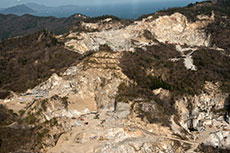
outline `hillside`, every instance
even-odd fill
[[[11,7],[1,10],[0,11],[1,14],[14,14],[19,15],[28,14],[35,13],[35,11],[25,5],[19,5]]]
[[[212,0],[213,3],[224,6],[229,5],[230,5],[230,4],[229,0]]]
[[[148,152],[183,153],[201,153],[230,152],[230,42],[229,38],[230,32],[230,8],[219,3],[207,2],[201,2],[181,8],[173,8],[156,12],[152,14],[144,15],[135,21],[125,20],[112,16],[104,16],[93,18],[85,18],[75,23],[67,33],[57,36],[49,31],[42,31],[24,36],[1,41],[0,46],[0,153],[16,152],[69,153],[115,153],[119,152],[136,153]],[[75,15],[70,18],[85,17],[81,15]]]
[[[5,95],[8,91],[21,92],[25,92],[29,88],[33,88],[38,84],[49,78],[52,74],[54,72],[58,73],[65,70],[69,66],[73,63],[76,62],[80,55],[76,53],[69,52],[64,48],[63,44],[57,42],[56,38],[51,34],[45,31],[45,32],[31,34],[24,37],[12,39],[0,43],[0,60],[1,58],[0,67],[1,71],[0,80],[0,98]],[[10,45],[13,44],[13,46]]]
[[[67,18],[44,17],[39,17],[31,15],[15,16],[17,15],[4,15],[0,14],[0,39],[4,39],[17,36],[21,36],[29,34],[40,31],[44,29],[48,30],[56,34],[62,34],[68,32],[71,28],[73,24],[77,21],[82,19],[81,17],[75,18],[71,17]]]

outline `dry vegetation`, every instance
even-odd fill
[[[10,153],[8,152],[18,153],[39,152],[42,147],[42,143],[45,139],[49,139],[52,137],[49,135],[49,131],[53,126],[57,126],[57,120],[53,119],[44,123],[38,125],[38,124],[34,126],[30,126],[30,124],[35,124],[30,122],[32,120],[28,120],[28,118],[32,119],[37,117],[33,114],[31,114],[25,118],[16,114],[12,113],[14,112],[6,109],[4,106],[0,105],[0,153]],[[56,136],[52,138],[52,142],[49,143],[55,143],[60,135],[56,135]]]
[[[203,144],[201,144],[198,148],[197,150],[200,152],[207,153],[229,153],[230,150],[228,149],[214,148],[216,147],[210,146],[206,146]]]
[[[198,71],[189,71],[184,67],[183,60],[174,63],[168,60],[169,58],[178,56],[178,54],[174,47],[175,46],[162,44],[150,47],[145,51],[139,49],[134,53],[125,52],[120,64],[124,73],[131,79],[133,80],[138,84],[132,85],[131,89],[121,88],[125,90],[120,90],[120,95],[131,95],[128,97],[140,97],[149,95],[147,92],[159,87],[173,91],[176,95],[191,94],[199,94],[203,87],[205,81],[212,81],[214,82],[219,81],[223,83],[222,88],[224,92],[230,92],[230,68],[230,57],[225,55],[229,55],[230,41],[229,37],[230,33],[230,20],[228,16],[230,15],[230,9],[229,5],[212,5],[211,2],[203,2],[195,4],[191,4],[183,8],[174,8],[163,10],[153,14],[152,13],[154,19],[162,15],[169,15],[175,12],[179,12],[187,16],[190,22],[197,20],[197,15],[202,14],[210,15],[214,9],[216,20],[205,29],[207,33],[211,33],[211,38],[212,44],[225,49],[225,51],[218,51],[205,48],[201,48],[193,54],[194,64],[198,67]],[[146,70],[153,69],[154,75],[150,75]],[[138,19],[140,20],[150,15],[144,15]],[[151,38],[153,36],[147,36]]]
[[[168,127],[169,122],[169,118],[172,114],[176,114],[173,103],[177,97],[186,94],[199,94],[204,86],[205,81],[222,81],[222,91],[230,93],[230,57],[224,54],[229,54],[230,40],[228,39],[230,34],[230,20],[228,17],[223,19],[222,15],[229,15],[229,9],[222,9],[218,6],[213,6],[208,3],[201,3],[201,5],[190,5],[185,8],[175,8],[161,11],[153,15],[156,16],[167,14],[171,14],[178,11],[187,16],[190,21],[194,21],[199,13],[211,14],[212,9],[215,9],[216,17],[216,21],[210,25],[206,30],[212,34],[212,43],[227,50],[224,52],[205,48],[201,48],[193,54],[194,63],[197,67],[198,71],[190,71],[185,68],[182,60],[174,63],[168,59],[180,56],[174,45],[157,43],[160,45],[148,47],[146,52],[138,47],[134,53],[128,52],[124,52],[122,59],[120,61],[120,66],[124,74],[136,83],[131,84],[121,83],[119,87],[119,94],[118,101],[127,101],[137,99],[142,99],[141,103],[139,103],[136,112],[141,119],[147,119],[150,123],[159,122]],[[6,40],[0,43],[0,98],[4,98],[9,95],[9,91],[22,92],[26,91],[28,88],[32,88],[48,78],[54,73],[59,73],[63,71],[72,64],[83,58],[79,54],[68,51],[63,48],[63,45],[56,40],[51,33],[44,31],[45,32],[28,35],[24,37]],[[36,152],[41,146],[42,139],[47,136],[48,132],[45,125],[38,125],[33,128],[29,128],[28,124],[33,124],[36,120],[34,113],[23,120],[19,116],[8,110],[4,107],[0,105],[0,153],[24,151]],[[160,88],[172,91],[173,98],[162,100],[152,94],[152,90]],[[229,152],[201,145],[199,149],[204,152]],[[153,110],[143,111],[142,106],[148,104],[157,104],[157,111]],[[7,126],[15,122],[19,124],[17,129]],[[146,31],[145,36],[149,39],[155,39]],[[92,23],[105,18],[104,17],[92,19]],[[63,97],[62,101],[64,106],[68,103],[67,99]],[[106,49],[107,46],[102,46],[101,50]],[[93,52],[89,52],[86,56],[90,56]],[[45,100],[43,103],[43,109],[45,109]]]
[[[158,120],[154,116],[154,111],[146,112],[141,111],[141,103],[139,108],[140,117],[146,116],[149,122],[156,121],[162,122],[164,124],[163,120],[168,116],[173,113],[175,114],[173,99],[162,101],[153,96],[152,90],[159,88],[170,90],[174,98],[184,96],[185,94],[192,95],[201,93],[205,83],[205,81],[217,82],[221,82],[221,88],[223,92],[228,93],[230,92],[230,63],[229,50],[230,44],[229,39],[230,32],[229,27],[230,21],[227,16],[222,19],[224,14],[229,16],[230,12],[228,7],[223,8],[217,5],[212,5],[208,2],[200,3],[196,5],[190,5],[184,8],[174,8],[161,11],[152,15],[156,18],[161,15],[168,15],[175,12],[179,12],[187,16],[190,22],[195,21],[198,14],[202,14],[211,15],[212,10],[214,10],[216,15],[216,19],[214,23],[210,24],[206,30],[207,33],[211,33],[212,37],[212,44],[225,49],[225,51],[210,49],[204,47],[193,53],[193,57],[194,63],[197,67],[198,71],[191,71],[186,69],[182,60],[175,62],[170,61],[169,59],[175,57],[180,56],[173,45],[158,43],[160,45],[148,47],[146,52],[138,47],[134,53],[129,52],[125,52],[120,62],[123,73],[127,75],[130,79],[136,82],[128,85],[123,82],[119,87],[119,94],[118,101],[126,101],[138,99],[142,99],[147,103],[157,103],[163,107],[158,109],[167,113],[162,115],[158,114]],[[146,36],[149,39],[155,39],[150,35],[146,30]]]
[[[27,89],[32,88],[49,78],[53,73],[59,73],[63,71],[68,67],[75,62],[77,62],[80,56],[78,53],[71,52],[64,49],[63,45],[56,40],[50,32],[44,31],[44,32],[28,35],[24,37],[12,39],[7,40],[0,43],[0,79],[0,98],[4,98],[8,95],[7,91],[21,92],[25,92]]]
[[[22,36],[36,32],[38,32],[44,29],[46,29],[56,34],[62,34],[67,32],[71,29],[73,24],[78,20],[80,20],[80,18],[75,18],[71,17],[67,18],[44,17],[39,17],[31,15],[26,14],[28,15],[19,16],[10,14],[11,15],[4,15],[0,14],[0,39],[4,39],[17,36]]]
[[[86,28],[82,26],[82,21],[86,23],[97,23],[101,22],[106,19],[109,18],[113,19],[109,22],[116,23],[120,23],[124,27],[129,25],[134,22],[131,20],[125,19],[121,19],[115,16],[109,15],[104,15],[102,16],[95,17],[89,18],[89,17],[78,21],[74,24],[72,29],[70,30],[73,32],[97,32],[100,30],[96,29],[86,29]]]

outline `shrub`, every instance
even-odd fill
[[[67,51],[64,48],[63,44],[57,42],[56,38],[53,37],[51,33],[46,33],[47,36],[45,36],[38,42],[38,38],[42,33],[37,33],[29,35],[23,37],[10,39],[0,43],[1,52],[0,57],[0,92],[0,98],[4,99],[9,95],[9,91],[20,92],[25,92],[27,89],[32,88],[49,78],[54,72],[58,74],[65,71],[70,65],[79,61],[81,55],[77,53]],[[54,69],[56,71],[50,71]]]
[[[68,97],[64,96],[66,97],[62,97],[61,99],[62,103],[64,106],[64,108],[67,108],[68,106]]]

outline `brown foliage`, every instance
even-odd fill
[[[0,14],[0,39],[3,38],[8,38],[18,36],[22,36],[43,30],[44,29],[48,30],[56,34],[62,34],[68,32],[71,28],[74,23],[80,19],[72,18],[65,18],[45,17],[39,17],[31,15],[25,15],[21,16],[13,15],[4,15]]]
[[[41,33],[37,33],[25,36],[25,37],[11,39],[0,43],[0,78],[0,91],[6,91],[0,94],[4,97],[0,97],[0,98],[4,98],[6,94],[2,94],[8,91],[23,92],[30,88],[34,87],[51,76],[54,73],[59,73],[65,70],[69,66],[75,62],[77,62],[80,55],[77,53],[71,52],[63,48],[63,44],[59,43],[49,32],[43,32]],[[40,40],[37,39],[40,37]]]
[[[206,146],[202,144],[200,145],[199,146],[197,150],[199,150],[199,152],[208,153],[229,153],[230,151],[229,149],[226,149],[216,148],[212,146]]]

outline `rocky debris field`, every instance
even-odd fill
[[[114,51],[133,51],[137,47],[142,47],[155,44],[153,40],[147,40],[144,36],[146,30],[154,36],[159,41],[165,43],[165,42],[183,45],[186,44],[190,46],[209,46],[209,38],[200,29],[208,24],[214,20],[214,14],[210,17],[203,21],[198,21],[193,23],[189,23],[186,17],[179,13],[175,13],[170,16],[162,16],[155,20],[152,20],[152,16],[149,16],[148,18],[141,21],[137,21],[130,25],[123,28],[116,28],[120,24],[111,23],[114,29],[108,30],[104,30],[97,32],[80,32],[72,33],[67,36],[70,40],[65,43],[66,47],[70,48],[70,49],[80,53],[84,53],[91,50],[98,50],[100,45],[106,44]],[[97,29],[97,23],[85,23],[83,22],[81,26],[87,29]],[[111,22],[112,19],[105,21],[106,22]],[[107,24],[104,25],[107,26]]]
[[[92,19],[86,19],[75,24],[70,32],[63,35],[57,36],[45,31],[24,37],[10,39],[0,43],[0,69],[3,70],[0,76],[0,152],[5,153],[9,152],[58,153],[109,153],[125,152],[130,153],[154,152],[175,153],[197,153],[230,152],[230,85],[229,81],[230,75],[230,60],[228,42],[224,37],[224,44],[220,43],[219,36],[214,30],[220,25],[219,21],[224,18],[222,25],[228,25],[229,14],[223,11],[215,4],[207,2],[202,2],[183,8],[171,9],[144,16],[135,21],[127,21],[109,16]],[[204,6],[207,12],[188,15],[188,12],[203,10]],[[227,26],[221,31],[224,36],[230,33]]]

